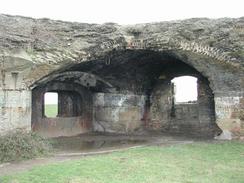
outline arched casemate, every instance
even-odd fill
[[[94,131],[120,133],[142,133],[148,131],[156,131],[194,135],[229,139],[234,138],[243,138],[244,134],[243,129],[243,82],[244,75],[243,68],[243,18],[235,19],[191,19],[179,21],[123,26],[111,23],[101,25],[91,24],[73,23],[43,19],[36,20],[29,18],[0,15],[0,32],[3,37],[0,43],[1,83],[0,93],[1,97],[0,128],[0,135],[16,129],[33,130],[47,136],[72,135]],[[180,76],[192,76],[197,78],[197,101],[186,104],[180,104],[174,101],[174,94],[171,79]],[[44,94],[47,92],[57,92],[59,97],[58,102],[58,114],[54,119],[43,116]]]

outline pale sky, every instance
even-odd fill
[[[54,92],[47,92],[46,94],[45,92],[44,99],[45,105],[53,104],[57,104],[58,102],[58,94]]]
[[[244,0],[171,0],[0,0],[0,13],[4,14],[19,15],[40,18],[48,18],[69,21],[73,21],[91,23],[115,22],[121,24],[129,24],[149,22],[154,22],[188,18],[195,17],[207,17],[211,18],[228,17],[239,17],[244,16]]]
[[[181,102],[196,101],[197,99],[197,78],[189,76],[184,76],[180,77],[177,77],[172,80],[172,81],[175,85],[175,96],[176,102]]]

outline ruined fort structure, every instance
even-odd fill
[[[228,138],[242,138],[244,134],[244,36],[244,18],[196,19],[125,26],[109,23],[100,25],[96,24],[75,23],[42,19],[35,19],[16,16],[0,15],[0,134],[4,134],[16,129],[33,130],[45,136],[69,136],[89,132],[108,132],[122,134],[142,134],[148,132],[166,132],[209,137],[226,134]],[[179,76],[195,76],[198,80],[198,99],[196,103],[182,104],[176,104],[173,99],[171,80]],[[58,93],[58,115],[54,118],[45,117],[44,110],[44,94],[51,91]]]

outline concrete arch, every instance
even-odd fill
[[[227,116],[231,113],[232,113],[234,109],[230,111],[226,111],[220,106],[219,102],[215,102],[221,100],[225,100],[230,101],[227,96],[222,97],[221,90],[224,90],[230,91],[233,85],[235,88],[235,86],[239,87],[240,85],[239,80],[234,81],[231,79],[229,82],[228,79],[231,78],[235,78],[236,70],[239,74],[239,71],[237,71],[237,65],[230,63],[230,61],[223,62],[222,66],[215,63],[221,61],[219,60],[215,60],[217,59],[206,54],[200,54],[196,52],[189,50],[179,50],[169,49],[167,50],[182,61],[190,65],[197,70],[204,76],[207,78],[210,83],[209,87],[210,86],[213,92],[215,97],[214,99],[215,103],[216,117],[216,121],[221,128],[221,129],[225,131],[227,127],[223,127],[221,124],[223,120],[227,123],[234,123],[234,127],[235,129],[238,125],[240,129],[241,122],[235,122],[240,120],[236,119],[230,120],[232,119],[225,120],[222,115],[224,112],[225,116]],[[223,72],[221,70],[227,66],[228,74],[228,78],[224,78],[227,80],[223,80],[222,76]],[[127,49],[130,50],[138,50],[142,51],[144,50],[148,50],[148,49],[145,45],[142,49],[141,45],[139,48],[134,47]],[[240,103],[240,98],[238,97],[239,98],[236,104],[229,103],[230,107],[233,108]],[[155,49],[154,47],[153,51],[158,52],[162,52],[160,48]],[[221,74],[220,75],[216,75],[216,71],[215,73],[214,70],[219,72],[220,70]],[[228,129],[228,131],[232,131],[232,127]],[[111,52],[107,55],[112,56]],[[223,83],[227,83],[225,82],[230,83],[227,85]],[[164,52],[166,52],[164,48],[163,51]],[[238,92],[237,95],[239,95]],[[149,49],[151,48],[150,46]],[[219,98],[224,98],[222,99]],[[228,122],[225,121],[230,121]],[[224,85],[224,89],[223,88]]]
[[[96,88],[97,82],[101,82],[106,91],[113,91],[114,89],[114,87],[108,82],[107,82],[101,78],[93,74],[84,72],[76,71],[68,71],[64,72],[56,73],[48,75],[37,81],[33,84],[32,83],[31,88],[34,88],[41,85],[44,85],[50,82],[55,81],[57,82],[58,81],[62,82],[68,79],[73,79],[73,82],[80,85],[84,87],[92,88]]]
[[[47,137],[68,136],[78,135],[78,134],[90,132],[92,128],[92,93],[86,88],[78,84],[72,83],[65,83],[53,81],[53,82],[42,85],[35,87],[32,91],[32,105],[31,126],[32,130],[42,135]],[[44,107],[44,97],[45,93],[49,91],[58,93],[58,106],[57,104],[58,111],[58,115],[55,117],[49,117],[45,116]]]
[[[223,134],[216,138],[230,139],[234,136],[239,136],[243,133],[242,126],[242,120],[238,116],[238,112],[241,116],[243,110],[239,107],[243,105],[242,102],[243,94],[242,83],[241,79],[232,79],[235,78],[240,78],[244,77],[242,65],[240,59],[239,61],[226,55],[225,53],[217,49],[206,46],[200,46],[195,43],[189,43],[185,44],[181,42],[179,45],[176,41],[171,42],[169,41],[156,44],[154,43],[149,45],[145,43],[146,41],[141,40],[134,43],[128,42],[128,46],[127,49],[132,50],[143,50],[164,51],[168,51],[174,54],[178,58],[182,61],[190,65],[200,72],[204,76],[207,78],[210,83],[209,85],[214,93],[214,97],[216,117],[216,122],[221,129],[223,130]]]
[[[243,127],[243,100],[244,96],[243,87],[244,80],[243,59],[243,41],[242,36],[243,18],[231,19],[227,18],[219,19],[193,19],[178,21],[122,26],[115,24],[106,24],[100,25],[64,22],[45,19],[34,19],[23,17],[0,15],[0,24],[2,28],[0,32],[3,41],[0,42],[1,86],[0,94],[2,99],[0,115],[0,134],[19,128],[30,129],[31,103],[31,88],[42,84],[40,79],[47,78],[55,73],[68,72],[71,65],[94,63],[102,64],[108,62],[103,66],[111,69],[105,72],[115,72],[112,76],[121,75],[120,79],[116,82],[110,82],[111,75],[102,72],[106,77],[101,77],[94,69],[90,69],[91,73],[101,78],[95,78],[99,86],[93,87],[94,91],[102,91],[98,88],[106,88],[107,93],[95,96],[99,99],[98,107],[107,104],[111,98],[118,99],[117,112],[121,109],[127,107],[128,103],[132,102],[131,109],[121,115],[121,119],[130,114],[132,120],[139,111],[132,110],[144,104],[140,102],[144,96],[138,96],[137,89],[131,80],[138,75],[135,66],[145,67],[138,62],[136,66],[131,62],[134,70],[123,72],[113,67],[113,53],[121,51],[134,51],[162,53],[166,52],[173,57],[191,66],[207,79],[214,94],[215,108],[218,125],[231,137],[240,138],[244,136]],[[60,83],[62,79],[76,81],[79,87],[88,84],[84,81],[78,81],[82,74],[74,73],[72,78],[67,74],[53,77]],[[134,74],[128,80],[126,90],[119,84],[128,73]],[[124,93],[115,93],[112,97],[108,96],[114,86],[118,92],[122,89]],[[149,81],[144,76],[134,82]],[[158,76],[147,71],[147,76],[152,78]],[[127,121],[124,126],[127,130],[131,124]],[[89,72],[84,66],[80,72]],[[154,65],[154,69],[161,66],[158,60],[158,65]],[[157,59],[157,54],[151,57]],[[116,65],[120,68],[126,65]],[[47,79],[43,83],[52,81]],[[124,60],[123,55],[120,59]]]

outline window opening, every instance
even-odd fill
[[[58,93],[56,92],[46,92],[44,95],[44,113],[45,117],[53,118],[58,116]]]
[[[197,79],[196,77],[188,76],[183,76],[179,77],[176,77],[173,79],[171,81],[173,85],[174,102],[177,104],[178,103],[196,103],[198,95],[197,88]]]

